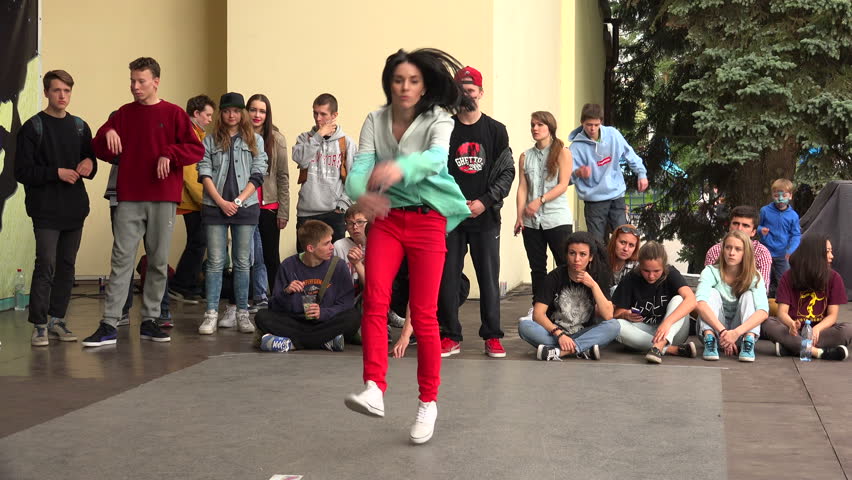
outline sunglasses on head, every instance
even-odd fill
[[[635,235],[637,237],[641,237],[641,231],[637,229],[632,227],[622,226],[623,227],[619,227],[617,231],[621,232]]]

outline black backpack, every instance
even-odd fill
[[[36,151],[39,151],[42,143],[43,133],[43,124],[40,116],[37,114],[30,118],[37,136]],[[74,121],[79,138],[80,137],[81,141],[84,137],[85,124],[81,118],[73,115],[67,114],[71,116]]]

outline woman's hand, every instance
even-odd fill
[[[371,222],[378,218],[382,218],[386,217],[390,209],[390,200],[383,194],[369,192],[362,195],[358,198],[357,202],[362,208],[366,217]]]
[[[720,345],[727,350],[731,345],[736,351],[736,343],[740,336],[736,330],[737,329],[725,330],[721,335],[719,335]]]
[[[542,204],[539,198],[528,203],[524,209],[524,216],[529,217],[534,217],[540,208]]]
[[[402,334],[394,346],[392,352],[394,358],[402,358],[404,355],[407,348],[409,344],[410,339],[410,335],[408,336]]]
[[[589,273],[585,271],[578,273],[578,282],[592,289],[593,289],[598,285]]]
[[[670,327],[661,324],[657,329],[652,341],[655,345],[666,341],[666,337],[669,333]]]
[[[800,325],[801,326],[799,321],[794,320],[791,324],[788,325],[789,331],[791,336],[799,336],[800,329]]]
[[[239,207],[233,202],[223,200],[219,203],[219,207],[226,216],[230,217],[237,213]]]
[[[387,161],[385,162],[377,163],[374,167],[368,181],[367,188],[371,191],[383,192],[399,182],[403,176],[403,172],[395,161]]]
[[[518,235],[522,232],[524,228],[523,223],[521,218],[517,218],[514,227],[514,236]]]
[[[822,329],[818,326],[813,328],[812,331],[812,345],[813,347],[817,347],[820,335]]]

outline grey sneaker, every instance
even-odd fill
[[[51,318],[48,325],[48,336],[57,337],[60,341],[71,342],[77,341],[77,337],[68,329],[63,319],[55,318]]]
[[[598,345],[593,345],[592,347],[585,351],[577,353],[576,356],[577,358],[591,360],[601,360],[601,355],[600,350]]]
[[[117,323],[116,327],[127,326],[130,324],[129,318],[129,314],[122,314],[122,315]]]
[[[657,364],[661,364],[664,354],[664,352],[656,347],[652,347],[646,355],[645,358],[649,363]]]
[[[33,332],[31,340],[31,345],[36,346],[48,346],[49,344],[47,329],[47,325],[44,324],[40,325],[34,325]]]
[[[387,316],[389,325],[394,328],[403,328],[405,322],[405,318],[401,317],[392,310],[389,310]]]
[[[543,361],[562,361],[561,356],[561,352],[559,347],[553,347],[541,344],[537,347],[536,358]]]
[[[330,351],[335,352],[340,352],[344,351],[344,338],[342,334],[335,337],[331,340],[323,344],[323,348]]]
[[[248,310],[238,310],[236,314],[239,332],[244,333],[254,333],[255,327],[251,322]]]

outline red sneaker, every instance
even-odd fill
[[[441,338],[441,357],[448,357],[452,355],[460,353],[460,343],[448,338]]]
[[[501,343],[499,338],[493,338],[485,340],[485,353],[490,357],[497,358],[501,358],[506,357],[506,352]]]

